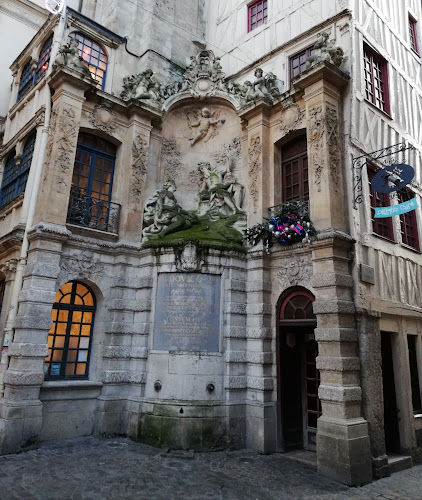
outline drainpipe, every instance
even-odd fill
[[[34,167],[33,183],[28,210],[28,214],[20,254],[12,287],[10,306],[5,326],[3,346],[7,346],[13,341],[14,327],[14,323],[17,313],[20,292],[22,287],[27,258],[29,244],[28,239],[28,233],[32,227],[34,219],[34,215],[39,191],[48,137],[51,114],[51,93],[48,86],[48,94],[45,106],[45,116],[44,125],[42,129],[40,143]],[[49,67],[47,73],[46,78],[52,72],[52,64],[56,57],[60,43],[63,37],[65,24],[66,12],[63,11],[54,38]],[[3,378],[8,366],[8,354],[2,354],[0,361],[0,400],[4,395],[4,389]]]

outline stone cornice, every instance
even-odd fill
[[[333,64],[331,62],[323,61],[308,69],[292,80],[292,85],[296,88],[302,91],[306,88],[319,81],[323,80],[331,85],[340,89],[348,85],[350,77],[340,70]]]

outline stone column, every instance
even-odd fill
[[[67,68],[62,68],[61,70],[53,74],[50,81],[50,85],[55,91],[53,98],[50,126],[50,130],[39,194],[34,219],[34,223],[41,221],[64,225],[66,223],[69,198],[82,109],[82,105],[85,100],[84,94],[93,84],[81,79],[79,75]]]
[[[19,299],[19,310],[15,320],[13,341],[9,347],[9,366],[4,377],[5,392],[0,407],[0,454],[15,453],[36,442],[39,438],[42,422],[42,404],[39,399],[40,388],[44,380],[44,358],[48,354],[47,339],[51,323],[51,309],[55,299],[55,285],[60,269],[59,264],[62,245],[69,233],[63,227],[50,225],[38,228],[28,236],[30,243],[25,277]]]
[[[261,252],[250,254],[248,262],[247,307],[246,333],[247,337],[246,350],[247,372],[246,371],[247,397],[246,429],[247,433],[246,445],[263,453],[270,453],[276,451],[276,423],[275,404],[273,400],[273,391],[274,387],[271,318],[274,312],[271,308],[271,274],[267,256]],[[262,100],[241,111],[240,115],[247,123],[247,148],[248,170],[247,206],[249,227],[262,222],[264,217],[268,217],[268,208],[273,205],[274,193],[274,165],[271,138],[271,106]]]
[[[345,484],[358,485],[370,482],[372,478],[371,453],[367,422],[362,417],[362,391],[360,385],[360,368],[353,296],[353,279],[350,272],[350,255],[354,242],[348,234],[347,204],[345,195],[346,189],[344,181],[342,146],[343,142],[341,89],[347,85],[349,79],[331,63],[323,62],[315,66],[293,83],[302,92],[306,105],[311,218],[319,234],[318,240],[312,244],[313,256],[313,273],[312,284],[315,290],[314,312],[317,317],[317,328],[315,334],[319,350],[317,364],[321,377],[319,396],[322,406],[322,416],[318,419],[317,442],[317,459],[319,471]]]

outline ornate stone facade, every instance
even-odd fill
[[[406,119],[401,101],[392,94],[392,119],[372,107],[360,93],[359,75],[364,75],[360,52],[368,30],[354,12],[341,12],[347,2],[332,2],[330,19],[324,19],[325,3],[311,3],[320,15],[308,20],[306,33],[292,30],[293,13],[285,9],[272,18],[242,39],[231,25],[247,4],[216,6],[204,13],[202,2],[185,0],[175,3],[144,0],[149,29],[136,12],[123,9],[105,13],[88,0],[79,12],[67,11],[59,29],[51,18],[12,65],[15,76],[1,155],[5,158],[15,150],[18,170],[25,164],[23,151],[29,134],[37,134],[25,190],[8,205],[0,206],[0,272],[8,278],[5,308],[18,314],[8,314],[6,362],[0,365],[0,453],[16,452],[39,440],[94,434],[103,435],[123,434],[155,445],[191,449],[252,448],[263,453],[284,452],[293,444],[316,450],[319,472],[355,486],[391,472],[386,453],[392,450],[384,429],[382,361],[388,336],[396,375],[404,386],[395,399],[402,419],[396,424],[401,448],[418,461],[421,455],[419,424],[412,411],[408,348],[421,343],[421,269],[417,252],[405,246],[399,219],[393,225],[394,244],[373,234],[370,194],[362,189],[361,204],[352,210],[351,158],[384,148],[387,137],[411,138],[413,148],[402,161],[415,164],[417,174],[410,188],[419,197],[421,140]],[[58,290],[64,286],[76,297],[76,286],[89,290],[94,299],[72,321],[56,320]],[[68,332],[89,331],[89,349],[84,339],[53,364],[49,358],[58,322]],[[19,84],[24,65],[38,53],[54,30],[51,61],[44,61],[24,94]],[[418,123],[420,84],[395,61],[408,98],[415,100],[414,119]],[[314,55],[293,79],[286,67],[304,48],[314,46]],[[174,18],[171,37],[163,29],[163,4]],[[204,45],[206,20],[209,46],[222,46],[221,59]],[[368,19],[379,14],[364,2],[359,14]],[[259,245],[245,237],[244,229],[257,228]],[[94,45],[102,48],[97,62],[86,57]],[[287,417],[303,426],[294,434],[285,424]],[[90,370],[75,375],[73,363],[86,363]],[[295,7],[295,15],[306,15],[309,1]],[[407,31],[393,41],[404,50]],[[282,366],[291,366],[287,388]],[[380,31],[395,24],[378,19]],[[371,46],[375,51],[378,34],[370,33]],[[302,378],[311,364],[315,377]],[[286,388],[296,393],[286,404]],[[293,409],[292,400],[303,402],[301,408]],[[380,39],[392,42],[387,30]],[[70,194],[79,189],[77,203]],[[407,13],[396,30],[406,25]],[[352,86],[348,73],[357,76]],[[87,20],[95,10],[95,23]]]

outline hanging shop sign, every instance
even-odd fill
[[[404,142],[392,145],[373,152],[364,154],[360,156],[352,158],[353,177],[354,199],[354,208],[357,209],[359,204],[361,204],[363,200],[363,180],[362,171],[367,164],[383,165],[385,169],[391,169],[393,165],[404,164],[409,153],[414,147],[408,143]]]
[[[372,179],[371,184],[374,192],[387,193],[397,192],[411,182],[415,173],[414,168],[407,164],[399,163],[401,164],[394,164],[378,171]]]
[[[411,211],[416,209],[418,206],[416,198],[407,201],[400,204],[386,207],[374,207],[375,213],[374,218],[380,218],[391,217],[396,215],[400,215]]]

